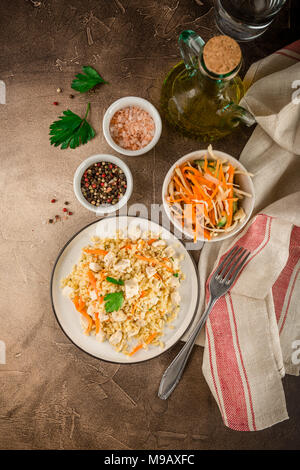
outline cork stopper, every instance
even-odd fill
[[[203,51],[203,58],[206,68],[211,72],[218,75],[222,74],[226,74],[234,70],[238,66],[241,61],[242,56],[240,47],[236,41],[228,36],[223,35],[212,37],[205,45]]]

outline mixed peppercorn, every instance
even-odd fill
[[[68,219],[68,216],[72,216],[74,214],[65,207],[63,207],[61,211],[65,213],[63,219],[66,220]],[[48,223],[51,224],[55,223],[62,220],[61,216],[57,214],[56,214],[54,218],[52,218],[48,219]],[[52,198],[50,202],[53,204],[54,204],[58,201],[57,200],[56,198]],[[68,201],[64,201],[64,206],[68,206],[70,204]]]
[[[91,165],[84,173],[81,180],[81,191],[86,200],[91,204],[95,206],[99,206],[103,204],[109,204],[116,205],[125,194],[127,187],[127,181],[123,170],[113,163],[103,161]]]

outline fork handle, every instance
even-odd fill
[[[205,311],[197,324],[183,347],[166,370],[163,375],[160,384],[158,394],[159,398],[166,400],[171,394],[176,387],[179,382],[182,375],[191,352],[196,340],[211,310],[217,299],[213,299],[210,297],[207,307]]]

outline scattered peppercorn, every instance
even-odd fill
[[[74,213],[69,211],[68,214],[70,216],[74,215],[72,214]]]
[[[66,201],[65,200],[64,205],[69,205],[69,203],[70,202]]]
[[[53,223],[53,219],[49,219],[48,221],[51,225]]]
[[[73,99],[75,97],[73,96],[75,95],[71,94],[70,93],[69,98]]]
[[[56,201],[56,199],[54,197],[51,201],[51,203],[55,203]]]
[[[56,100],[54,103],[53,101],[53,105],[57,106],[59,104]]]
[[[56,220],[60,220],[60,216],[59,215],[55,215],[55,218]]]
[[[93,163],[84,173],[81,180],[81,190],[84,197],[90,204],[97,206],[104,204],[116,204],[124,195],[126,191],[127,183],[123,170],[116,165],[109,162],[103,162]]]
[[[67,209],[65,208],[63,208],[63,212],[67,212]]]

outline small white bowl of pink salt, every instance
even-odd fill
[[[119,99],[110,105],[105,114],[103,120],[103,132],[107,142],[112,148],[123,155],[134,156],[138,156],[146,153],[152,149],[157,143],[160,137],[162,129],[162,124],[160,115],[156,108],[148,101],[142,98],[129,96]]]

